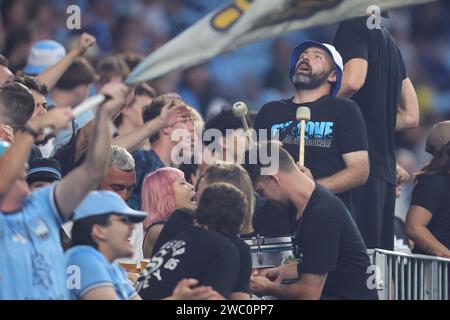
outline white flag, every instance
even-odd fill
[[[186,68],[206,61],[217,55],[231,51],[256,41],[275,37],[280,34],[294,30],[335,23],[340,21],[367,13],[375,4],[384,10],[435,1],[435,0],[274,0],[234,0],[227,6],[211,13],[145,58],[133,71],[127,79],[127,83],[136,83],[159,77],[173,71]]]

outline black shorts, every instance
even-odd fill
[[[365,185],[352,190],[353,202],[357,224],[366,245],[368,249],[378,248],[388,250],[393,250],[394,246],[394,227],[395,205],[395,186],[383,180],[370,176]]]

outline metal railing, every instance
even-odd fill
[[[368,253],[372,263],[376,269],[376,284],[379,295],[379,299],[384,300],[448,300],[449,294],[449,279],[450,259],[446,259],[432,256],[413,254],[408,254],[378,249],[370,249]]]

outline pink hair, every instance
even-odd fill
[[[144,227],[147,228],[154,222],[162,220],[167,220],[170,214],[176,209],[175,196],[173,185],[177,178],[185,176],[182,171],[178,169],[169,167],[164,168],[161,168],[147,175],[143,181],[141,198],[142,200],[142,210],[147,212],[148,216],[144,222]]]

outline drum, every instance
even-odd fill
[[[260,269],[276,267],[288,260],[294,259],[293,252],[293,236],[289,235],[276,237],[263,237],[259,236],[243,240],[249,245],[252,258],[252,269]],[[275,300],[278,298],[271,296],[267,296],[257,297],[256,295],[252,295],[252,300]]]
[[[274,267],[281,265],[285,260],[293,258],[293,236],[289,235],[276,237],[263,237],[259,236],[243,240],[249,245],[252,258],[252,267],[256,269]]]

